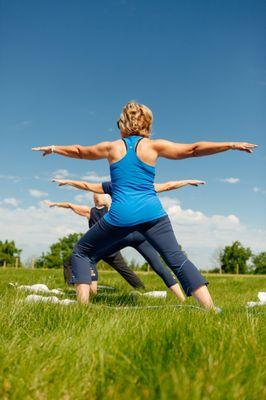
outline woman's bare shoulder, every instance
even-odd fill
[[[119,148],[124,148],[124,143],[122,139],[116,139],[118,140],[111,141],[110,144],[110,149],[112,150],[121,149]]]
[[[157,138],[156,139],[150,138],[144,138],[142,141],[144,145],[152,149],[156,149],[161,146],[166,142],[167,142],[166,140]]]
[[[143,143],[146,145],[150,146],[154,146],[153,145],[156,140],[156,139],[149,138],[147,137],[143,137],[141,141]]]
[[[125,155],[126,151],[125,145],[122,139],[118,139],[111,142],[110,143],[109,157],[108,158],[109,162],[112,163],[118,161],[121,157]]]

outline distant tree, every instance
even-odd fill
[[[253,264],[253,268],[254,274],[266,274],[266,252],[262,252],[257,255],[254,255],[252,259]]]
[[[205,270],[199,270],[203,273],[220,273],[220,268],[214,268],[209,270],[203,271]]]
[[[222,247],[219,247],[215,249],[212,254],[211,259],[212,267],[214,267],[206,272],[215,273],[221,273],[220,258],[220,254],[222,250]]]
[[[139,266],[139,270],[142,271],[146,271],[146,272],[150,270],[150,267],[148,263],[146,262],[143,263],[143,264]]]
[[[71,255],[74,246],[82,235],[82,233],[78,234],[74,233],[59,239],[58,241],[50,246],[50,250],[46,253],[43,253],[42,256],[37,259],[35,265],[36,268],[40,268],[44,267],[49,268],[61,268],[64,261]]]
[[[248,268],[247,266],[247,262],[252,255],[250,248],[243,247],[239,241],[235,241],[231,246],[226,246],[220,253],[220,258],[221,268],[224,273],[233,273],[231,274],[238,273],[243,274],[247,273]]]
[[[5,264],[14,265],[15,263],[16,258],[19,258],[22,250],[17,248],[14,241],[10,241],[6,240],[3,242],[4,241],[0,241],[0,265],[2,266],[5,261],[7,263]]]

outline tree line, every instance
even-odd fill
[[[238,240],[229,245],[226,246],[218,253],[219,267],[207,272],[215,272],[237,274],[266,274],[266,250],[255,255],[249,247],[244,247]],[[61,238],[55,243],[51,245],[49,250],[36,259],[34,264],[35,268],[62,268],[63,263],[71,254],[75,244],[83,234],[74,233]],[[14,241],[7,241],[0,241],[0,266],[24,266],[20,260],[22,250],[17,248]],[[141,270],[145,271],[149,270],[149,265],[146,263],[140,264],[132,260],[129,265],[134,270]],[[102,270],[107,270],[111,268],[102,260],[98,264],[98,268]]]

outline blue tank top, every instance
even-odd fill
[[[110,211],[103,217],[106,221],[115,226],[132,226],[156,219],[161,217],[167,215],[163,208],[154,188],[155,167],[147,164],[140,160],[136,153],[136,147],[138,143],[142,138],[138,136],[132,136],[123,139],[126,146],[127,152],[123,158],[116,162],[110,165],[110,171],[112,186],[112,201]]]

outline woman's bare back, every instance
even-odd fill
[[[154,166],[158,157],[157,151],[154,151],[152,144],[152,140],[145,138],[140,137],[140,140],[137,147],[136,153],[140,160],[149,165]],[[108,160],[110,165],[122,159],[126,155],[127,151],[125,144],[123,140],[118,140],[110,143],[110,150]]]

